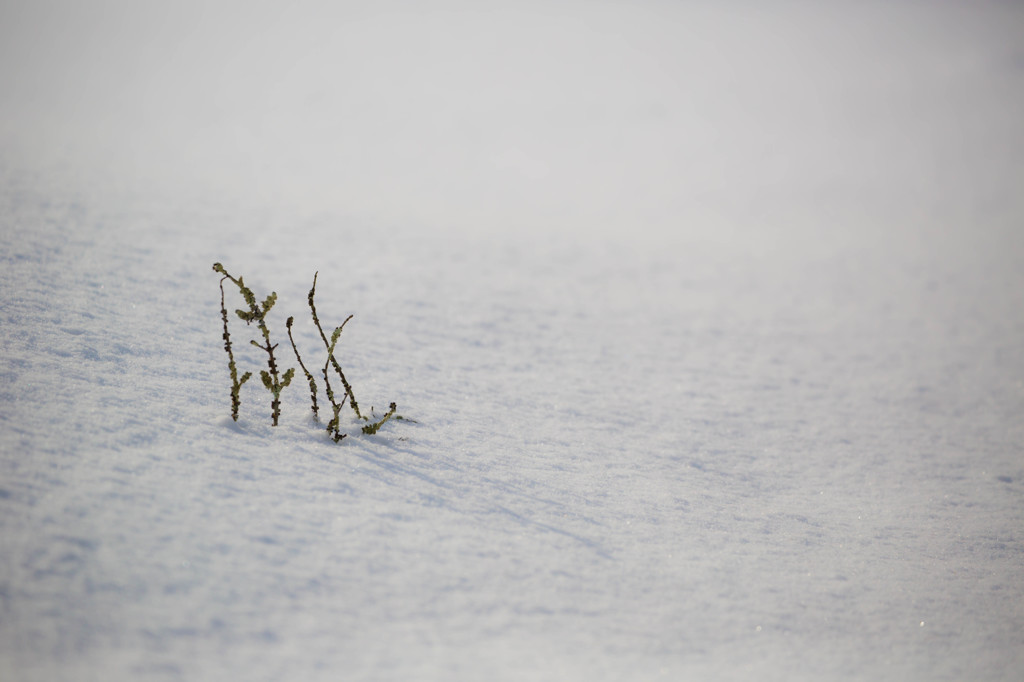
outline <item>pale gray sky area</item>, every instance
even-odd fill
[[[482,229],[676,230],[689,221],[745,222],[752,215],[799,223],[825,205],[839,212],[916,214],[927,196],[942,197],[941,211],[970,211],[973,205],[1018,201],[1024,113],[1024,8],[1017,3],[573,2],[444,2],[236,2],[6,2],[0,10],[0,130],[5,148],[36,163],[81,165],[116,184],[213,194],[246,204],[278,203],[304,211],[338,210],[360,216]],[[964,167],[976,182],[964,187]]]

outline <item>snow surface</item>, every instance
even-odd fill
[[[651,1],[623,3],[4,3],[0,20],[0,680],[1019,680],[1024,664],[1024,10],[1020,3],[680,3]],[[397,403],[405,421],[333,445],[311,421],[302,380],[286,390],[281,426],[270,428],[268,393],[254,380],[243,388],[242,420],[232,423],[214,260],[261,293],[279,292],[271,329],[279,343],[289,314],[308,360],[320,353],[304,297],[317,270],[319,312],[328,326],[353,313],[339,354],[363,406]],[[242,370],[260,367],[237,320],[233,328]]]

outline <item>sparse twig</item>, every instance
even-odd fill
[[[252,339],[251,344],[267,352],[269,372],[262,369],[260,373],[263,384],[272,395],[272,426],[278,426],[280,414],[280,394],[289,385],[294,374],[294,368],[290,368],[280,376],[274,354],[277,344],[271,344],[270,333],[265,320],[267,314],[277,300],[276,292],[272,292],[262,303],[258,303],[254,293],[244,283],[243,277],[235,278],[226,271],[220,262],[213,264],[213,269],[232,281],[239,289],[249,307],[249,311],[236,310],[237,316],[248,324],[255,321],[264,339],[263,345]]]
[[[323,330],[317,314],[314,300],[318,271],[314,276],[313,285],[308,294],[308,303],[311,310],[313,320],[328,351],[328,361],[333,367],[340,378],[352,408],[358,418],[365,421],[369,419],[361,414],[351,386],[347,380],[341,367],[333,354],[333,348],[337,341],[337,337],[345,325],[353,316],[351,315],[332,333],[332,342],[329,342],[327,337]]]
[[[286,322],[287,332],[298,362],[306,377],[310,388],[311,400],[311,407],[315,421],[319,421],[317,397],[317,385],[313,376],[307,369],[302,360],[294,340],[292,333],[292,326],[295,318],[289,316]]]
[[[335,329],[328,345],[327,357],[322,372],[325,383],[325,391],[332,406],[333,416],[327,427],[328,432],[334,441],[338,442],[348,435],[340,433],[340,413],[345,403],[351,395],[347,392],[339,402],[335,399],[335,395],[330,383],[329,370],[337,341],[345,324],[352,316],[350,315],[341,326]]]
[[[391,418],[395,413],[397,409],[396,403],[392,402],[389,406],[389,411],[379,421],[362,427],[362,431],[364,434],[371,435],[376,434],[379,428]]]
[[[221,302],[221,310],[224,330],[222,337],[224,341],[224,346],[229,358],[228,364],[232,383],[231,393],[232,413],[231,411],[232,419],[237,423],[240,404],[240,388],[251,376],[251,372],[246,371],[239,379],[231,344],[228,323],[228,316],[225,304],[225,295],[223,285],[223,281],[229,277],[225,276],[220,280]]]

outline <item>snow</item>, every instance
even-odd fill
[[[561,3],[442,3],[7,3],[0,13],[0,680],[746,680],[1014,680],[1024,666],[1024,183],[1022,7],[1014,3]],[[393,399],[404,417],[364,436],[347,410],[349,438],[335,445],[311,419],[302,374],[284,394],[281,426],[270,427],[270,397],[255,378],[243,387],[240,422],[232,422],[215,261],[263,295],[280,294],[269,320],[283,367],[294,366],[283,323],[290,314],[307,365],[324,362],[305,296],[318,270],[317,309],[327,328],[351,315],[338,354],[361,404],[381,414]],[[241,370],[259,371],[261,359],[238,319],[231,325]]]

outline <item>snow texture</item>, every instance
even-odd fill
[[[674,3],[646,0],[634,3],[4,3],[0,12],[0,680],[1018,680],[1024,667],[1024,57],[1020,3]],[[283,367],[295,366],[283,325],[290,314],[307,365],[324,361],[305,296],[318,270],[318,309],[326,327],[349,321],[337,352],[360,402],[380,414],[393,399],[406,419],[334,444],[312,420],[302,373],[285,392],[280,427],[270,427],[270,397],[255,378],[242,388],[241,420],[232,422],[214,261],[279,301],[269,317]],[[241,321],[231,322],[241,370],[259,371],[261,359]]]

